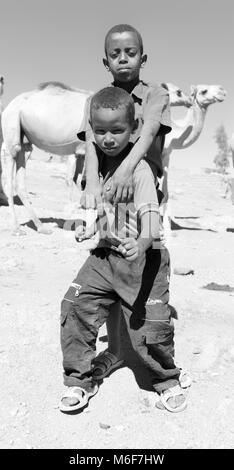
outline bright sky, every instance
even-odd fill
[[[214,132],[220,124],[224,124],[229,137],[234,130],[234,93],[233,26],[234,8],[233,0],[168,0],[164,2],[157,0],[32,0],[0,0],[1,25],[0,30],[0,74],[5,77],[5,90],[3,99],[4,107],[19,93],[33,89],[41,81],[58,80],[77,87],[94,91],[108,84],[111,78],[102,64],[104,36],[113,25],[120,23],[128,23],[137,28],[142,35],[145,51],[148,55],[148,62],[141,77],[146,81],[151,81],[156,83],[171,82],[181,87],[185,92],[189,92],[191,84],[220,84],[227,90],[228,95],[224,103],[211,105],[207,113],[204,129],[197,142],[188,149],[174,152],[172,156],[178,166],[205,166],[213,161],[217,148],[213,138]],[[185,109],[176,110],[173,117],[181,117],[186,113]]]

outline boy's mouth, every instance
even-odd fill
[[[112,154],[116,153],[117,149],[116,147],[109,148],[103,147],[103,152],[106,154]]]
[[[109,152],[111,152],[116,151],[116,147],[106,148],[108,147],[103,147],[103,150]]]
[[[122,67],[118,69],[118,72],[127,72],[131,71],[131,68],[127,67]]]

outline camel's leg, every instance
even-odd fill
[[[84,154],[78,152],[68,156],[67,159],[66,183],[68,187],[69,203],[66,207],[66,213],[72,213],[75,209],[75,211],[80,208],[81,186],[82,177],[84,165]],[[74,198],[74,192],[77,195]]]
[[[66,183],[68,187],[68,195],[69,201],[72,205],[73,202],[74,188],[76,186],[74,181],[74,177],[76,170],[76,155],[74,154],[70,155],[68,155],[67,160],[67,166],[66,179]]]
[[[1,204],[7,204],[7,198],[3,188],[2,179],[2,173],[3,173],[2,169],[1,158],[0,159],[0,198]]]
[[[17,218],[14,203],[14,188],[13,186],[15,170],[15,159],[7,149],[3,143],[1,150],[2,174],[2,178],[4,190],[8,200],[10,215],[12,220],[13,234],[16,235],[24,235],[25,233],[20,227]]]
[[[39,220],[34,211],[30,200],[28,194],[26,187],[26,173],[25,169],[26,163],[25,152],[28,158],[28,152],[24,151],[26,150],[23,144],[21,150],[18,152],[16,162],[16,172],[17,192],[20,198],[30,217],[30,218],[34,223],[39,233],[48,234],[52,233],[52,231],[46,228],[44,224]]]
[[[85,156],[83,153],[79,154],[78,152],[77,157],[76,166],[76,170],[77,178],[76,183],[79,193],[79,202],[80,200],[82,189],[81,185],[85,172]]]
[[[163,202],[162,200],[161,207],[161,212],[163,219],[163,223],[165,238],[168,239],[171,237],[171,215],[169,199],[168,184],[168,166],[164,166],[163,174],[162,191],[164,195]]]

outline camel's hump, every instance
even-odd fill
[[[54,89],[56,88],[62,91],[63,90],[65,91],[78,92],[89,95],[93,93],[86,90],[80,89],[73,87],[70,86],[62,82],[58,81],[47,81],[39,84],[37,87],[38,90],[42,91],[50,88]]]

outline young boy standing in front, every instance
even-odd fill
[[[163,148],[165,136],[171,130],[170,119],[169,96],[167,90],[157,85],[151,85],[140,80],[140,71],[147,61],[147,56],[144,52],[142,38],[138,31],[130,25],[120,24],[110,29],[105,38],[105,52],[106,56],[103,60],[104,66],[112,75],[114,80],[111,86],[117,86],[127,91],[132,96],[135,106],[135,113],[138,124],[137,132],[131,135],[131,141],[135,144],[124,161],[120,165],[113,176],[109,184],[107,197],[115,203],[127,201],[131,199],[133,189],[132,182],[134,170],[139,162],[145,157],[156,179],[162,177],[162,166],[161,155]],[[103,378],[112,370],[120,365],[123,361],[120,346],[120,312],[117,305],[113,307],[113,314],[107,319],[108,349],[98,356],[96,362],[96,378]],[[85,160],[86,170],[86,187],[81,202],[85,208],[97,208],[100,202],[102,189],[99,182],[98,163],[92,130],[90,125],[86,131],[86,156]],[[169,270],[169,264],[165,269]]]
[[[186,400],[179,383],[180,369],[175,366],[174,359],[173,323],[168,305],[169,295],[169,273],[163,270],[168,264],[168,249],[161,249],[159,237],[160,222],[159,207],[153,172],[145,159],[138,163],[133,173],[133,199],[131,203],[115,206],[108,201],[107,196],[112,177],[134,147],[128,140],[135,129],[134,110],[134,103],[130,95],[124,90],[117,87],[110,87],[100,91],[92,97],[90,107],[90,121],[93,132],[98,160],[98,169],[104,179],[103,196],[105,217],[100,217],[98,227],[100,234],[100,241],[96,249],[92,252],[68,290],[62,302],[61,321],[61,342],[63,357],[65,391],[60,402],[60,411],[68,412],[83,408],[97,391],[98,387],[92,376],[98,331],[109,315],[110,307],[120,300],[124,316],[127,324],[132,345],[138,356],[150,372],[153,386],[160,396],[161,402],[169,411],[178,412],[185,408]],[[158,246],[152,245],[155,240]]]

